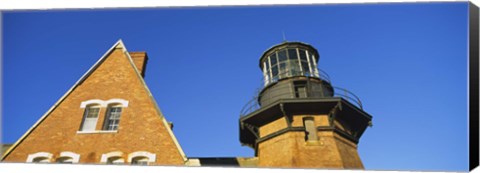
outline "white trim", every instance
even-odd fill
[[[89,105],[93,104],[97,104],[101,106],[99,107],[103,107],[103,103],[105,102],[99,99],[92,99],[90,100],[89,100],[81,102],[80,108],[85,108]]]
[[[269,79],[268,84],[271,83],[273,78],[272,73],[271,57],[271,53],[268,57],[269,69],[267,69],[269,72]]]
[[[150,163],[155,162],[156,158],[156,154],[151,153],[146,151],[139,151],[131,153],[128,156],[128,162],[132,164],[133,158],[138,157],[144,157],[148,158],[148,162]]]
[[[266,62],[263,62],[263,71],[264,81],[264,85],[265,87],[268,83],[268,78],[267,71]]]
[[[98,99],[93,99],[81,102],[80,108],[85,108],[89,105],[93,104],[97,104],[101,106],[99,107],[106,107],[111,104],[115,104],[117,103],[121,105],[123,107],[128,107],[129,101],[123,99],[115,98],[114,99],[110,99],[106,101],[105,101]]]
[[[114,152],[105,153],[107,154],[102,154],[101,159],[101,161],[99,162],[103,163],[107,163],[109,158],[114,157],[122,157],[123,159],[123,152],[119,151],[112,151]]]
[[[122,99],[114,98],[116,99],[112,99],[105,101],[105,105],[108,106],[108,105],[117,103],[121,105],[123,107],[128,107],[129,101]]]
[[[316,62],[317,61],[315,56],[313,54],[312,57],[313,63],[316,68],[315,69],[315,75],[318,77],[320,77],[318,69],[318,66]]]
[[[311,76],[313,74],[311,73],[315,73],[312,71],[312,66],[310,60],[309,53],[306,49],[305,51],[306,57],[308,64],[309,68],[309,72]]]
[[[60,157],[56,159],[58,159],[64,157],[72,158],[72,163],[78,163],[80,158],[80,155],[76,153],[67,151],[62,152],[60,153]]]
[[[30,154],[28,155],[26,163],[27,162],[33,162],[33,161],[35,158],[44,157],[48,158],[48,162],[52,162],[51,161],[53,154],[46,152],[36,152],[38,153]]]
[[[300,69],[300,72],[304,74],[302,75],[305,75],[305,73],[303,73],[302,61],[301,60],[299,52],[300,51],[299,48],[295,48],[298,60]]]

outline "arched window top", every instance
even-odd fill
[[[50,158],[44,157],[37,157],[33,159],[32,162],[35,163],[49,163],[50,162]]]
[[[105,101],[105,104],[108,106],[115,106],[128,107],[128,103],[129,103],[128,101],[123,99],[119,99],[115,98],[116,99],[112,99]]]
[[[114,156],[115,157],[110,157],[108,158],[106,163],[109,164],[122,164],[124,163],[124,159],[122,157]]]
[[[63,152],[62,153],[61,151],[60,156],[57,160],[57,162],[64,163],[78,163],[80,158],[80,155],[76,153],[67,151]]]
[[[101,163],[119,163],[121,160],[122,164],[124,162],[123,159],[123,152],[119,151],[112,151],[114,152],[105,153],[107,154],[102,154],[101,159]]]
[[[106,107],[112,105],[119,105],[122,107],[128,107],[129,101],[122,99],[117,98],[113,98],[105,101],[100,99],[93,99],[81,102],[80,108],[85,108],[88,106],[93,106]]]
[[[155,162],[156,158],[156,154],[151,153],[146,151],[136,151],[138,152],[133,152],[128,155],[128,161],[133,164],[146,164]]]
[[[50,162],[51,159],[53,155],[51,153],[45,152],[36,152],[38,153],[30,154],[29,154],[27,158],[27,162],[35,162],[46,163]]]
[[[97,99],[91,99],[93,100],[89,100],[82,102],[81,103],[80,107],[82,108],[86,108],[88,106],[97,106],[102,107],[102,106],[104,102],[104,101]]]

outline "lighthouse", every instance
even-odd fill
[[[239,122],[240,140],[241,144],[253,148],[258,159],[258,167],[265,167],[325,168],[343,169],[364,169],[363,165],[357,150],[359,141],[366,128],[372,125],[372,116],[366,113],[358,96],[347,90],[333,85],[328,74],[318,68],[320,56],[317,50],[311,45],[300,42],[284,42],[267,49],[260,58],[259,65],[263,75],[261,88],[254,98],[241,109]]]

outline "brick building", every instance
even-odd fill
[[[345,90],[331,85],[328,75],[316,67],[319,57],[317,50],[308,44],[297,42],[284,42],[269,49],[261,56],[259,64],[264,76],[264,86],[257,96],[242,112],[239,122],[241,143],[255,150],[255,157],[249,158],[187,158],[172,131],[172,127],[162,114],[143,79],[148,58],[146,52],[128,52],[121,40],[111,47],[54,106],[14,144],[3,154],[2,161],[9,162],[48,162],[126,164],[170,165],[204,166],[221,165],[249,167],[294,167],[362,169],[363,165],[357,151],[357,144],[362,134],[371,123],[372,116],[363,111],[361,103],[357,97]],[[343,95],[337,91],[350,94]]]

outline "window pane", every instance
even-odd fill
[[[141,165],[147,165],[148,163],[148,158],[144,157],[136,157],[132,159],[132,164]]]
[[[81,131],[94,131],[96,127],[96,124],[98,119],[99,109],[101,108],[97,108],[87,107],[85,111],[84,120],[82,124]]]
[[[292,60],[297,59],[298,59],[296,49],[288,49],[288,59]]]
[[[313,63],[315,60],[314,55],[310,52],[309,53],[310,57],[309,55],[310,61],[313,65],[315,63]]]
[[[275,77],[278,75],[278,66],[273,66],[272,69],[272,76]]]
[[[100,108],[87,108],[86,112],[87,110],[88,114],[87,112],[87,118],[94,118],[98,117],[99,109]]]
[[[69,157],[61,157],[57,159],[57,163],[73,163],[73,158]]]
[[[110,107],[108,112],[106,125],[105,129],[108,130],[117,130],[121,114],[121,107]]]
[[[272,66],[276,65],[277,61],[277,58],[275,53],[274,52],[271,56],[270,54],[270,58],[271,64]]]
[[[124,160],[120,157],[112,157],[108,159],[107,162],[109,164],[123,164],[124,162]]]
[[[292,75],[299,75],[301,74],[299,61],[297,60],[290,60],[289,63],[289,67]]]
[[[307,60],[307,59],[306,55],[305,50],[299,50],[300,58],[302,60],[308,61]]]
[[[37,157],[39,158],[34,158],[32,162],[39,163],[48,163],[49,162],[48,158],[44,157]]]
[[[310,73],[308,63],[308,62],[303,61],[301,62],[303,73],[308,76],[310,75]]]
[[[284,62],[286,61],[282,62],[278,65],[280,65],[279,70],[279,75],[280,77],[284,77],[286,74],[286,62]]]
[[[285,61],[287,59],[286,50],[284,49],[285,50],[281,50],[278,52],[278,56],[279,62]]]

